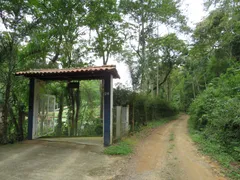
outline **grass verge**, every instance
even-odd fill
[[[104,149],[104,154],[111,155],[126,155],[130,154],[134,152],[134,148],[138,141],[143,138],[151,134],[152,130],[158,127],[167,123],[172,120],[176,119],[178,117],[176,116],[171,116],[173,117],[163,118],[159,120],[148,122],[147,126],[142,126],[137,132],[133,132],[132,134],[115,144]]]
[[[153,128],[151,129],[156,128],[162,125],[167,123],[172,120],[174,120],[178,118],[178,115],[169,117],[163,118],[159,119],[161,120],[157,120],[149,122],[148,121],[147,128]]]
[[[174,141],[175,138],[174,133],[171,133],[169,139],[169,141]]]
[[[208,155],[215,160],[219,162],[219,163],[223,168],[223,173],[227,176],[231,178],[231,179],[238,180],[240,179],[240,163],[236,160],[229,154],[227,149],[219,144],[218,142],[208,140],[201,132],[194,130],[189,124],[189,132],[190,136],[192,139],[197,145],[199,150],[204,154]]]
[[[126,139],[121,141],[114,145],[110,146],[106,148],[105,147],[104,153],[110,155],[127,155],[133,152],[133,150],[135,142],[134,140],[130,138],[126,138]]]

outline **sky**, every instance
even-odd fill
[[[204,10],[203,4],[204,0],[183,0],[183,8],[186,10],[184,14],[188,17],[189,21],[189,25],[191,25],[191,27],[195,27],[194,25],[202,20],[203,17],[207,14]]]
[[[188,19],[188,25],[192,28],[194,28],[198,22],[200,22],[207,14],[204,10],[203,4],[204,0],[183,0],[182,7],[181,7],[184,13],[184,14]],[[117,83],[120,83],[127,86],[131,87],[131,80],[129,70],[126,64],[122,62],[120,63],[111,58],[108,64],[115,64],[117,68],[118,72],[120,76],[120,79],[115,79],[114,81],[114,85],[115,87]],[[96,65],[101,65],[102,62],[100,61],[101,62],[96,62]],[[191,38],[189,37],[191,36],[187,37],[185,38],[187,39]]]

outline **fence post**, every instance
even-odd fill
[[[129,105],[127,105],[126,110],[126,129],[127,133],[128,133],[130,129],[129,128]]]
[[[125,106],[127,107],[122,107],[122,135],[126,135],[128,133],[129,129],[129,106]]]
[[[121,138],[121,106],[116,106],[116,138],[119,139]]]

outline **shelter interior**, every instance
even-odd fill
[[[23,71],[18,72],[14,75],[19,76],[23,76],[29,79],[29,102],[28,125],[28,138],[29,140],[44,136],[52,135],[53,133],[57,134],[59,124],[63,122],[59,122],[59,112],[56,119],[56,110],[64,107],[57,107],[56,98],[54,95],[47,93],[46,89],[48,82],[60,82],[60,84],[67,83],[67,88],[68,98],[70,102],[71,110],[72,111],[68,111],[68,117],[65,123],[67,124],[66,133],[69,136],[78,136],[78,125],[79,113],[82,112],[78,110],[79,106],[79,93],[82,81],[85,80],[98,80],[102,86],[101,99],[104,108],[98,107],[102,119],[103,129],[99,128],[98,131],[102,131],[103,137],[103,143],[106,147],[112,144],[113,132],[113,122],[112,118],[113,114],[113,78],[120,78],[116,69],[116,66],[113,65],[101,66],[77,68],[65,69],[46,69]],[[62,108],[60,112],[65,112]],[[84,128],[83,123],[80,128]],[[61,128],[63,127],[61,124]]]

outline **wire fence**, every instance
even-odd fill
[[[55,122],[54,124],[55,116],[55,108],[56,100],[55,96],[46,94],[44,94],[39,97],[38,105],[37,109],[38,108],[37,118],[34,120],[38,121],[34,123],[36,123],[36,137],[40,137],[49,135],[53,133],[54,132],[54,128]]]

